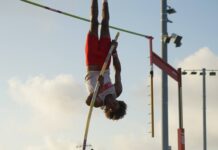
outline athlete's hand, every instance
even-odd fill
[[[93,94],[92,92],[87,98],[86,100],[86,104],[89,106],[90,106]]]
[[[111,45],[114,45],[115,47],[112,53],[112,55],[115,53],[117,53],[117,50],[116,50],[118,46],[118,42],[114,40],[112,40]]]

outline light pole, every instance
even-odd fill
[[[208,70],[204,68],[201,70],[185,70],[181,73],[184,75],[187,75],[187,72],[192,72],[189,74],[194,75],[196,75],[199,71],[201,76],[202,74],[202,84],[203,90],[202,88],[203,96],[203,150],[207,150],[207,123],[206,116],[207,118],[206,113],[206,72],[210,72],[209,75],[211,76],[215,76],[217,71],[218,71],[218,70]]]
[[[167,75],[163,70],[162,72],[162,150],[168,150],[169,145],[168,132],[168,80]],[[161,0],[161,6],[162,4],[161,11],[161,18],[162,16],[161,25],[161,29],[162,35],[161,40],[162,58],[166,63],[167,61],[167,44],[163,39],[164,36],[168,36],[167,29],[167,0]]]
[[[171,14],[176,13],[175,9],[174,9],[167,5],[167,0],[161,0],[161,46],[162,58],[167,64],[168,59],[167,54],[168,56],[167,45],[172,39],[176,46],[177,47],[181,46],[181,41],[182,37],[175,34],[173,34],[170,36],[168,36],[167,25],[168,22],[172,23],[172,21],[168,20],[167,14]],[[167,75],[163,70],[162,72],[162,150],[169,150],[169,146],[168,129],[168,79]]]
[[[204,68],[202,69],[203,83],[203,150],[207,150],[207,134],[206,130],[207,132],[206,128],[207,130],[206,125],[206,76],[205,78],[206,74],[206,69]]]

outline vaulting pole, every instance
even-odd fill
[[[99,81],[97,81],[94,91],[93,96],[91,102],[89,111],[86,124],[84,137],[83,146],[83,150],[87,149],[86,148],[87,139],[88,135],[89,127],[91,119],[91,115],[93,110],[93,108],[97,95],[100,85]],[[112,45],[108,53],[104,63],[100,72],[99,76],[103,76],[109,61],[112,53],[115,47],[115,45]],[[116,35],[116,36],[114,40],[117,41],[119,36],[119,31]]]

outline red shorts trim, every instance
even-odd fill
[[[109,51],[111,43],[111,38],[109,37],[103,37],[99,40],[97,36],[89,33],[87,35],[85,49],[86,64],[87,66],[92,65],[97,65],[101,67],[103,67],[102,66]],[[110,61],[109,60],[108,66],[110,65]]]
[[[106,83],[99,89],[99,91],[100,93],[112,87],[114,85],[110,82]]]

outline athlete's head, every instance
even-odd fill
[[[109,96],[106,96],[106,102],[107,100],[105,111],[104,109],[106,117],[109,119],[115,120],[122,119],[126,113],[127,106],[125,102],[114,99],[111,95],[107,95]]]

